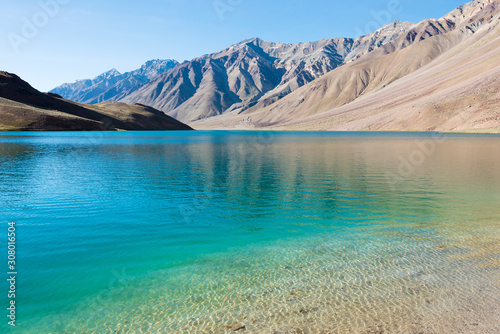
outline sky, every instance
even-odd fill
[[[293,43],[319,40],[324,38],[345,37],[355,37],[372,32],[381,26],[395,20],[417,22],[427,18],[439,18],[468,0],[353,0],[349,1],[325,0],[292,0],[282,1],[260,0],[139,0],[0,0],[0,70],[15,73],[41,91],[48,91],[63,83],[81,79],[92,78],[113,68],[123,73],[136,69],[150,59],[174,59],[180,62],[206,54],[216,52],[248,38],[259,37],[267,41]]]

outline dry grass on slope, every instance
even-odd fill
[[[38,91],[14,74],[0,71],[0,131],[29,130],[85,130],[89,131],[108,130],[169,130],[178,129],[187,130],[191,128],[155,109],[142,105],[130,105],[122,103],[106,103],[99,105],[87,105],[66,100],[54,94],[45,94]]]

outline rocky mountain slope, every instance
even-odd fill
[[[140,87],[174,67],[179,63],[174,60],[157,60],[148,61],[143,65],[139,69],[121,74],[115,69],[108,71],[93,79],[81,80],[71,83],[65,83],[54,89],[50,92],[63,96],[65,98],[78,102],[92,104],[99,103],[105,101],[116,101],[124,97]]]
[[[371,34],[354,39],[343,38],[325,39],[317,42],[290,44],[267,42],[257,38],[247,40],[232,46],[218,53],[203,56],[179,65],[147,84],[123,98],[123,102],[135,102],[150,105],[186,122],[205,118],[236,110],[244,110],[256,105],[267,105],[276,101],[302,86],[322,76],[332,70],[395,39],[405,32],[414,24],[396,21]]]
[[[38,91],[14,74],[0,71],[0,131],[29,130],[120,130],[190,130],[190,127],[166,115],[162,112],[146,106],[136,104],[114,103],[106,103],[95,105],[86,105],[66,100],[53,93],[44,94]]]
[[[203,56],[155,73],[142,81],[118,80],[119,75],[113,70],[96,79],[89,89],[84,81],[71,85],[69,97],[80,101],[100,91],[105,91],[89,102],[116,101],[149,105],[195,127],[208,129],[259,128],[335,130],[375,129],[384,130],[452,130],[496,131],[497,93],[500,88],[491,73],[496,73],[499,63],[489,48],[494,48],[498,34],[499,0],[474,0],[454,10],[440,19],[428,19],[416,24],[396,21],[370,34],[355,39],[343,38],[326,39],[315,42],[291,44],[267,42],[257,38],[246,40],[220,52]],[[443,122],[451,116],[435,116],[450,110],[460,116],[452,122]],[[382,113],[390,114],[392,118],[381,125]],[[483,87],[483,93],[469,93],[475,91],[474,83]],[[423,82],[434,89],[426,89]],[[484,53],[492,56],[485,59]]]
[[[438,20],[428,19],[413,26],[405,33],[367,54],[330,72],[318,79],[298,89],[282,99],[266,106],[261,105],[245,110],[240,110],[193,123],[197,128],[275,128],[321,130],[431,130],[454,131],[500,131],[500,4],[498,0],[471,1]]]

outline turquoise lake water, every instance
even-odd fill
[[[234,333],[236,329],[252,333],[499,333],[500,329],[500,136],[401,133],[199,132],[36,133],[0,133],[0,212],[4,273],[7,277],[7,223],[15,221],[17,240],[16,328],[7,325],[7,316],[0,325],[0,333]],[[8,307],[6,280],[0,285],[4,309]]]

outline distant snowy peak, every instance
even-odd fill
[[[154,59],[148,61],[144,64],[141,67],[141,69],[155,68],[159,68],[170,67],[177,65],[179,63],[175,60],[171,59]]]
[[[93,79],[94,80],[92,81],[99,80],[121,76],[122,74],[114,68],[100,75]]]
[[[115,101],[122,97],[127,93],[133,92],[142,85],[147,83],[152,80],[178,65],[177,61],[170,59],[155,59],[147,62],[138,69],[123,74],[114,68],[92,79],[77,80],[76,82],[61,84],[50,92],[58,94],[66,98],[78,102],[92,104],[108,101]]]
[[[173,68],[179,64],[176,60],[168,59],[162,60],[164,59],[155,59],[147,62],[141,66],[141,68],[133,72],[135,74],[140,74],[144,76],[149,80],[151,80],[161,74]]]

